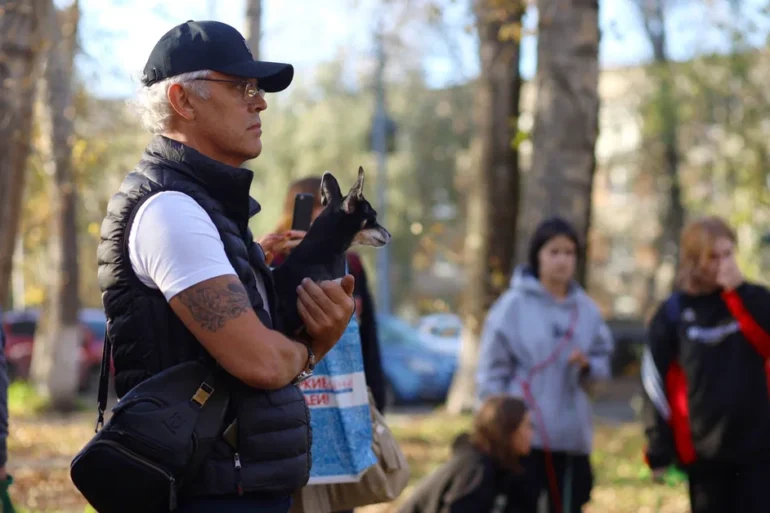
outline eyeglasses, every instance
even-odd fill
[[[243,92],[243,99],[248,102],[252,101],[259,96],[259,98],[264,98],[265,94],[264,90],[259,88],[256,83],[248,81],[228,80],[223,79],[199,78],[195,80],[204,81],[226,83],[239,85]]]

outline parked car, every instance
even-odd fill
[[[382,364],[387,386],[387,402],[391,405],[397,403],[440,402],[445,400],[457,365],[457,357],[437,349],[425,343],[420,332],[406,322],[396,317],[380,315],[377,322]]]
[[[421,317],[417,324],[417,329],[422,336],[423,343],[440,352],[457,356],[459,356],[461,341],[461,336],[463,324],[459,316],[447,313],[438,313],[436,314],[431,314]]]
[[[6,336],[6,343],[5,352],[9,373],[12,379],[28,379],[30,371],[35,333],[41,312],[36,309],[28,309],[5,312],[2,319],[3,326]],[[101,310],[91,309],[80,310],[79,316],[83,330],[83,338],[80,357],[80,387],[81,391],[89,390],[98,380],[99,371],[101,363],[106,323],[104,314]]]

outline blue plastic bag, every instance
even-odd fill
[[[372,423],[360,344],[359,325],[354,317],[336,346],[316,365],[313,376],[300,384],[310,411],[311,426],[313,431],[312,442],[312,463],[309,484],[327,484],[359,481],[365,470],[377,462],[372,446]]]

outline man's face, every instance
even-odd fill
[[[258,157],[262,150],[261,136],[262,132],[260,113],[268,107],[264,98],[258,94],[253,97],[247,95],[247,85],[258,87],[257,80],[225,75],[214,71],[205,82],[210,92],[208,100],[192,95],[191,100],[195,109],[195,126],[199,145],[207,148],[209,155],[220,161],[233,166],[240,166],[246,161]],[[222,80],[229,82],[216,82]]]

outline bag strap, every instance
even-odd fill
[[[198,446],[181,480],[180,489],[188,487],[197,475],[201,466],[210,453],[216,441],[221,438],[225,417],[231,400],[226,371],[217,363],[201,384],[195,394],[191,399],[191,405],[201,410],[197,423],[194,429],[198,442]],[[220,393],[214,393],[218,388]]]
[[[102,359],[100,370],[99,385],[97,399],[97,407],[98,413],[95,432],[98,432],[104,424],[104,414],[107,407],[109,384],[109,375],[112,351],[112,341],[109,333],[110,323],[109,319],[106,324],[105,334]]]
[[[107,410],[109,386],[109,376],[113,344],[109,332],[110,321],[107,321],[100,372],[97,399],[97,419],[95,432],[99,431],[104,425],[104,415]],[[190,400],[200,407],[204,405],[209,395],[213,393],[215,387],[226,387],[226,374],[217,361],[214,367],[199,388],[197,394]],[[201,426],[201,432],[204,437],[209,437],[218,430],[219,426],[203,422]],[[223,401],[221,393],[217,398],[217,402]],[[226,402],[229,402],[229,393],[228,391]],[[207,422],[209,417],[203,417]]]

